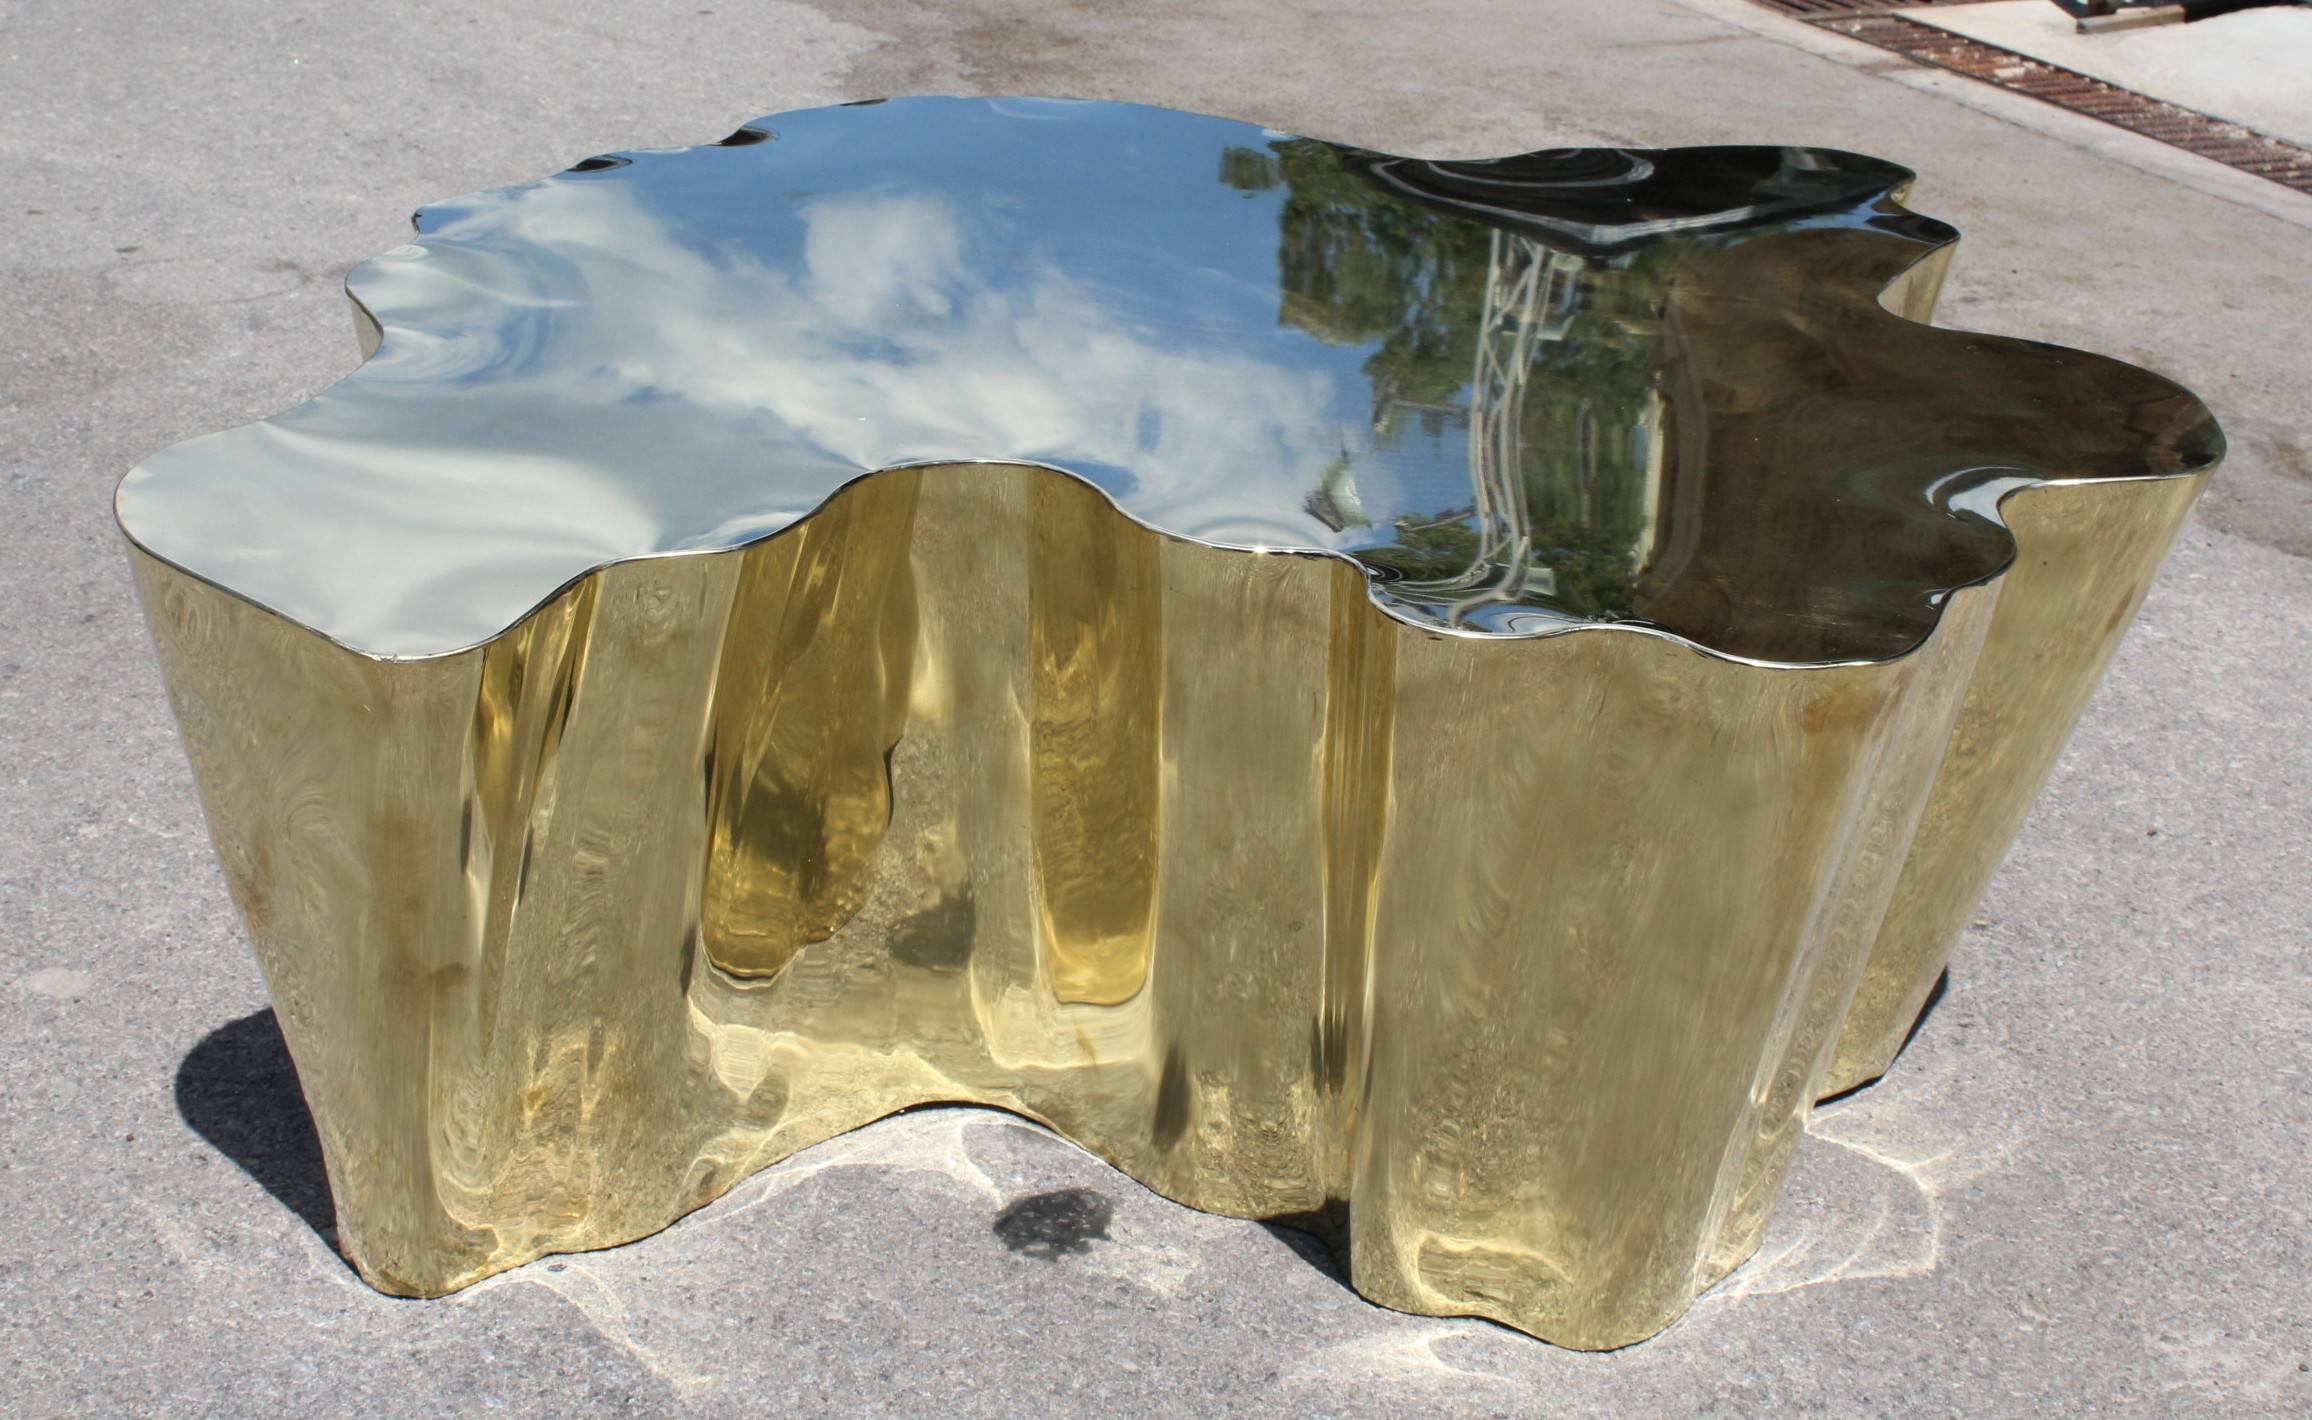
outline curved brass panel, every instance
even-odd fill
[[[1157,544],[1120,518],[1094,490],[1072,479],[1045,479],[1030,489],[1028,617],[1030,624],[1029,749],[1035,867],[1042,913],[1038,933],[1054,988],[1062,1001],[1113,1006],[1138,994],[1146,979],[1154,932],[1161,796],[1159,717],[1162,705],[1163,590]]]
[[[1042,1120],[1183,1203],[1328,1231],[1365,1296],[1415,1312],[1488,1316],[1569,1346],[1614,1347],[1654,1333],[1754,1248],[1813,1099],[1884,1069],[2217,455],[2221,436],[2188,393],[2116,361],[1923,325],[1954,234],[1894,202],[1907,173],[1870,159],[1803,148],[1580,152],[1427,163],[1130,106],[924,100],[779,117],[748,143],[624,158],[422,212],[420,242],[355,273],[375,348],[359,375],[297,411],[158,455],[123,482],[119,514],[226,877],[258,950],[323,1141],[346,1256],[381,1289],[433,1296],[534,1257],[644,1236],[793,1150],[917,1102],[976,1101]]]
[[[1875,1080],[1891,1064],[2049,772],[2205,481],[2193,479],[2039,485],[2011,496],[2003,510],[2021,553],[2000,580],[1999,602],[1932,790],[1824,1086],[1827,1095]]]

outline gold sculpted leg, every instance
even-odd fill
[[[884,474],[841,493],[804,533],[728,554],[625,564],[585,581],[484,649],[404,664],[357,656],[141,555],[137,569],[229,881],[257,944],[324,1143],[347,1256],[383,1289],[433,1295],[546,1252],[603,1246],[649,1233],[793,1149],[919,1101],[979,1100],[1047,1121],[1177,1199],[1242,1216],[1332,1218],[1360,1291],[1403,1310],[1491,1316],[1570,1346],[1617,1346],[1652,1333],[1753,1248],[1811,1098],[1840,1084],[1824,1067],[1835,1032],[1890,1050],[1943,948],[1894,957],[1877,928],[1886,899],[1935,863],[1934,813],[1948,813],[1960,770],[2011,666],[2048,667],[2047,642],[1997,639],[2069,614],[2052,596],[2010,612],[2029,579],[1959,593],[1927,648],[1899,662],[1801,670],[1737,667],[1636,632],[1485,643],[1413,629],[1377,614],[1344,563],[1206,549],[1138,529],[1073,480],[1020,467]],[[2100,547],[2182,509],[2192,489],[2168,482],[2097,525]],[[1225,668],[1200,653],[1227,627],[1245,646]],[[1054,551],[1069,540],[1108,555],[1072,569]],[[2093,623],[2109,636],[2135,600],[2128,589]],[[2084,687],[2032,703],[2068,718]],[[2134,534],[2148,563],[2165,525]]]

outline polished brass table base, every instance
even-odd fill
[[[421,212],[420,241],[354,274],[373,357],[339,389],[269,422],[162,453],[123,482],[119,514],[226,878],[258,951],[322,1141],[346,1255],[377,1288],[433,1296],[537,1257],[643,1237],[795,1150],[913,1104],[974,1101],[1037,1119],[1192,1207],[1325,1229],[1365,1297],[1408,1312],[1489,1317],[1571,1347],[1616,1347],[1654,1334],[1755,1248],[1812,1103],[1886,1070],[2221,448],[2204,409],[2158,377],[2087,355],[1923,325],[1953,234],[1895,205],[1900,169],[1818,149],[1542,154],[1488,163],[1422,163],[1130,106],[924,100],[779,116],[710,148],[594,160],[558,178]]]

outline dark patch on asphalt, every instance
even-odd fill
[[[1107,1197],[1090,1188],[1071,1187],[1020,1197],[1005,1207],[993,1223],[993,1231],[1008,1250],[1055,1262],[1064,1255],[1088,1253],[1094,1240],[1111,1240],[1107,1229],[1114,1211]]]

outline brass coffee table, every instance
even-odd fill
[[[1410,1312],[1483,1315],[1572,1347],[1614,1347],[1653,1334],[1755,1248],[1811,1104],[1886,1069],[2222,446],[2205,408],[2170,381],[2091,354],[1924,325],[1956,233],[1898,205],[1910,173],[1870,157],[1797,147],[1555,151],[1473,162],[1406,159],[1192,115],[1113,104],[923,99],[783,114],[704,147],[592,159],[547,180],[425,208],[414,241],[351,274],[367,364],[295,410],[159,453],[121,484],[117,507],[226,877],[258,951],[320,1133],[347,1257],[382,1290],[437,1295],[537,1257],[645,1236],[791,1151],[916,1103],[970,1100],[1038,1119],[1185,1204],[1326,1232],[1364,1296]]]

